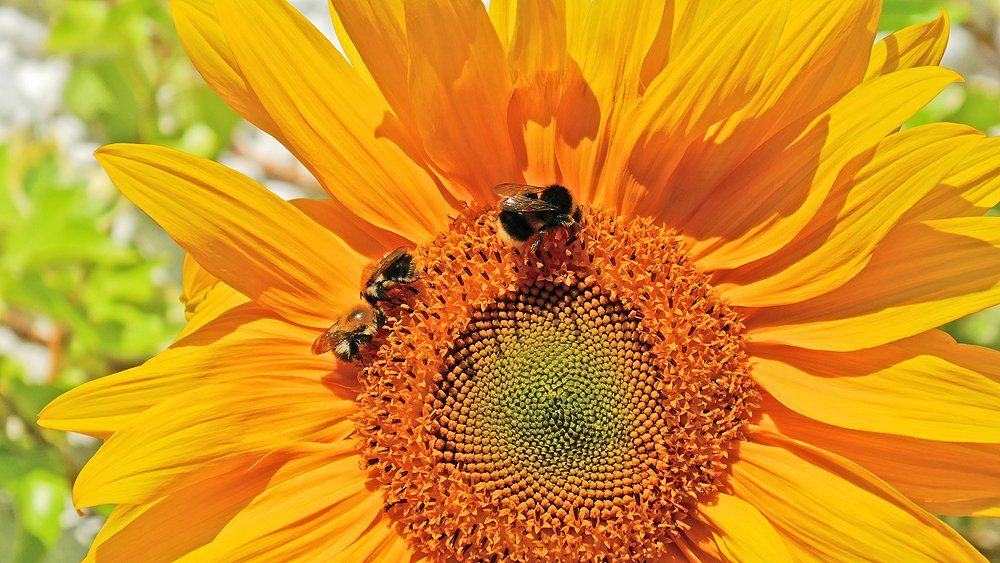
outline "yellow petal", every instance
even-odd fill
[[[822,294],[844,284],[862,270],[868,262],[875,247],[906,211],[932,190],[937,183],[955,167],[982,137],[976,130],[965,126],[950,124],[934,124],[908,130],[892,135],[879,144],[871,158],[851,166],[859,170],[852,174],[850,168],[841,172],[841,178],[815,216],[793,241],[776,253],[738,269],[720,273],[716,279],[717,287],[734,304],[749,307],[773,306],[802,301]]]
[[[643,60],[641,68],[639,85],[640,91],[644,91],[653,80],[666,66],[670,61],[677,57],[692,40],[698,37],[696,32],[708,19],[710,15],[724,4],[723,0],[675,0],[665,4],[657,32]]]
[[[624,2],[613,0],[595,0],[584,10],[574,9],[571,2],[567,4],[567,48],[569,56],[563,90],[556,118],[557,134],[556,156],[565,182],[581,202],[588,203],[592,201],[597,188],[597,176],[602,168],[609,138],[617,125],[623,104],[634,99],[639,93],[640,72],[644,59],[658,32],[664,7],[663,1],[643,0]],[[573,26],[574,20],[583,24]]]
[[[261,380],[248,376],[238,383],[226,383],[204,386],[173,396],[133,418],[130,423],[110,437],[81,471],[74,486],[74,504],[79,507],[107,504],[136,504],[149,502],[168,493],[193,474],[210,476],[240,465],[248,467],[267,453],[290,442],[331,440],[343,438],[342,429],[336,424],[353,414],[355,401],[338,398],[317,381],[269,378]]]
[[[338,32],[338,37],[352,48],[345,49],[353,67],[364,77],[370,77],[372,85],[379,91],[397,116],[405,123],[412,123],[411,101],[407,81],[407,70],[408,54],[402,0],[329,0],[334,20],[342,25],[345,33]]]
[[[181,393],[215,383],[234,382],[255,378],[261,384],[288,378],[316,383],[336,368],[332,359],[313,355],[309,347],[319,332],[289,324],[254,304],[232,309],[176,342],[167,349],[140,366],[91,381],[72,389],[52,401],[39,415],[39,424],[51,428],[104,436],[120,430],[146,410]]]
[[[397,562],[409,562],[424,561],[423,557],[417,559],[404,537],[394,527],[394,521],[386,516],[379,520],[362,536],[344,550],[340,555],[344,561],[374,561]]]
[[[352,217],[343,205],[336,200],[294,199],[289,202],[318,224],[335,234],[358,253],[370,259],[378,259],[394,249],[408,244],[407,240],[393,233]]]
[[[950,219],[906,224],[891,231],[876,249],[871,261],[860,274],[836,290],[801,303],[755,310],[748,320],[751,338],[757,342],[779,343],[819,350],[846,351],[872,347],[920,333],[1000,302],[1000,217]]]
[[[121,192],[154,219],[209,272],[235,289],[292,321],[311,326],[326,328],[344,305],[356,301],[359,277],[367,261],[332,234],[308,219],[305,215],[252,180],[219,164],[161,147],[140,145],[108,145],[95,154]]]
[[[947,85],[961,78],[955,73],[934,66],[897,72],[859,85],[828,109],[804,122],[791,125],[758,148],[720,184],[678,230],[692,239],[692,253],[701,267],[710,270],[734,268],[772,253],[789,242],[808,224],[828,195],[841,171],[854,159],[874,146],[930,101]]]
[[[698,522],[693,523],[693,528],[685,533],[688,539],[706,551],[715,552],[724,561],[759,562],[791,562],[791,557],[778,534],[764,516],[753,506],[735,496],[720,493],[708,502],[699,502],[694,516]]]
[[[799,413],[822,422],[847,428],[942,441],[1000,443],[1000,382],[958,365],[932,351],[937,339],[932,335],[920,335],[869,349],[848,352],[825,352],[782,346],[756,345],[752,348],[754,380],[786,406]]]
[[[479,202],[496,202],[492,188],[499,183],[520,180],[520,172],[514,158],[507,127],[507,107],[512,87],[504,51],[482,3],[478,0],[417,0],[405,4],[405,20],[409,54],[409,89],[412,99],[421,101],[414,109],[415,123],[425,150],[433,162],[449,177],[459,181]]]
[[[800,415],[786,408],[773,398],[765,396],[761,410],[763,416],[761,426],[848,458],[884,480],[927,511],[947,515],[987,515],[992,511],[1000,511],[1000,444],[984,444],[934,441],[902,436],[852,430],[826,424]]]
[[[250,302],[246,296],[220,281],[201,293],[198,298],[188,301],[185,305],[185,314],[187,322],[174,341],[184,338],[220,316],[230,310]]]
[[[949,218],[982,216],[1000,202],[1000,137],[989,137],[981,140],[977,145],[958,165],[955,170],[906,214],[902,220],[907,222]]]
[[[692,140],[676,169],[655,192],[654,197],[640,207],[640,213],[656,217],[669,225],[679,225],[754,150],[786,126],[826,108],[861,81],[875,34],[881,7],[877,0],[847,0],[835,2],[792,2],[787,22],[780,35],[773,59],[768,66],[760,86],[746,106],[712,127],[703,138]]]
[[[185,254],[182,269],[182,292],[181,301],[186,305],[193,300],[197,300],[206,291],[216,284],[219,280],[208,272],[198,264],[190,254]]]
[[[99,561],[175,561],[191,554],[212,541],[244,509],[273,486],[278,487],[313,471],[326,472],[325,464],[352,458],[354,454],[345,441],[332,444],[299,444],[273,452],[249,469],[240,468],[212,477],[197,476],[170,494],[146,504],[117,506],[93,542],[88,559]]]
[[[289,141],[286,134],[274,121],[241,68],[219,22],[214,0],[171,0],[170,5],[177,30],[192,62],[215,92],[238,113],[256,126],[282,142],[296,158],[308,165],[308,155],[299,150],[296,144]],[[334,187],[324,186],[335,198],[344,187],[339,181]],[[350,210],[351,220],[358,220],[357,212]],[[364,214],[365,208],[352,208]],[[363,78],[371,78],[365,73],[358,73]],[[348,196],[347,203],[357,203]]]
[[[704,25],[705,35],[680,54],[652,81],[641,99],[623,111],[619,130],[611,141],[595,197],[598,204],[615,208],[625,215],[634,215],[657,198],[657,191],[683,155],[683,149],[691,139],[703,135],[710,125],[729,116],[750,101],[762,82],[787,17],[789,4],[783,1],[760,3],[751,7],[746,15],[733,24],[731,11],[745,8],[746,0],[734,0],[714,13]]]
[[[283,140],[283,134],[261,103],[259,98],[243,76],[238,63],[226,41],[215,11],[214,0],[170,0],[170,10],[180,39],[189,57],[203,78],[222,99],[239,114],[257,127],[278,139]]]
[[[368,473],[359,466],[361,460],[355,452],[351,440],[331,444],[294,446],[294,450],[306,447],[306,453],[297,457],[279,469],[266,488],[237,513],[208,545],[192,553],[190,559],[215,561],[272,560],[281,561],[349,561],[353,559],[342,559],[344,551],[367,535],[369,528],[382,519],[383,500],[377,484],[369,481]]]
[[[416,242],[425,242],[447,224],[447,214],[451,209],[431,174],[414,161],[415,150],[382,98],[369,90],[333,45],[300,14],[282,0],[218,0],[216,4],[219,17],[226,21],[223,30],[243,74],[284,134],[287,142],[333,197],[372,223]]]
[[[908,27],[887,36],[874,45],[865,78],[867,80],[903,69],[924,66],[934,66],[940,63],[948,43],[950,24],[947,14],[942,10],[940,17],[933,21]]]
[[[741,442],[738,452],[738,460],[733,463],[730,484],[733,494],[755,506],[772,524],[797,559],[821,560],[938,561],[983,561],[982,556],[952,529],[915,505],[889,486],[859,466],[839,456],[761,429],[752,435],[753,442]]]

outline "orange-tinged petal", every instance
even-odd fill
[[[934,441],[902,436],[852,430],[826,424],[800,415],[783,406],[774,398],[767,396],[763,400],[761,426],[848,458],[884,480],[926,510],[935,514],[987,516],[1000,511],[1000,444],[986,444]]]
[[[868,266],[853,279],[834,291],[800,303],[754,310],[748,320],[750,338],[757,342],[779,343],[819,350],[846,351],[873,347],[919,333],[1000,302],[1000,218],[977,217],[940,220],[906,224],[891,231],[877,248]]]
[[[290,448],[304,452],[279,469],[265,490],[258,494],[225,525],[211,543],[191,554],[194,560],[227,561],[264,559],[290,561],[342,561],[359,560],[343,558],[343,552],[366,535],[371,527],[382,518],[383,500],[375,482],[369,482],[368,472],[360,467],[360,459],[355,452],[351,440],[329,444],[299,445]]]
[[[981,140],[977,145],[959,164],[953,172],[928,194],[904,216],[903,221],[919,221],[923,220],[981,216],[1000,202],[1000,137],[989,137]]]
[[[742,19],[733,24],[731,12],[745,7],[746,0],[733,0],[713,14],[703,26],[705,35],[681,53],[652,81],[640,100],[623,111],[619,129],[611,141],[595,197],[598,204],[615,208],[625,215],[633,215],[655,204],[659,189],[683,154],[683,149],[690,140],[703,134],[710,125],[730,115],[749,102],[763,80],[788,13],[789,2],[774,1],[753,5]],[[705,72],[705,68],[712,68],[714,72]]]
[[[121,192],[154,219],[209,272],[245,295],[292,321],[325,329],[345,305],[356,301],[360,276],[367,260],[292,206],[247,177],[216,163],[161,147],[141,145],[108,145],[95,154]]]
[[[738,459],[733,463],[730,484],[733,494],[755,506],[772,524],[797,559],[912,561],[983,561],[982,556],[955,531],[911,502],[875,476],[848,460],[831,453],[764,430],[758,430],[752,434],[752,442],[741,442],[738,451]]]
[[[517,16],[513,26],[509,54],[511,72],[514,79],[514,87],[508,111],[508,118],[511,139],[525,182],[540,185],[547,185],[562,182],[555,151],[557,129],[556,115],[562,91],[566,56],[566,37],[565,2],[561,0],[520,0],[516,5]]]
[[[214,0],[170,0],[170,10],[180,39],[189,57],[203,78],[222,99],[239,114],[257,127],[278,139],[283,140],[282,132],[272,119],[251,86],[246,80],[225,38],[215,11]]]
[[[685,533],[688,539],[709,553],[717,553],[719,558],[724,561],[759,562],[791,562],[791,558],[783,542],[774,528],[755,507],[735,496],[721,493],[707,502],[700,502],[697,507],[692,529]]]
[[[859,155],[875,146],[886,135],[894,131],[949,84],[961,78],[953,72],[933,66],[896,72],[861,84],[828,109],[804,123],[793,124],[758,148],[721,184],[678,229],[692,239],[692,253],[701,267],[710,270],[734,268],[772,253],[792,240],[810,221],[826,198],[844,167]]]
[[[167,349],[140,366],[88,382],[60,395],[39,414],[39,424],[51,428],[104,436],[120,430],[148,409],[181,393],[215,383],[237,382],[253,378],[261,385],[285,378],[299,379],[319,385],[320,380],[335,369],[334,359],[312,355],[310,345],[319,332],[290,324],[256,305],[245,305],[230,310],[174,343]]]
[[[74,486],[74,504],[79,507],[107,504],[136,504],[149,502],[168,493],[187,477],[197,473],[207,476],[223,472],[241,464],[248,467],[267,453],[290,442],[343,439],[345,430],[337,425],[355,411],[355,401],[340,399],[317,381],[268,378],[261,380],[248,376],[238,383],[224,383],[204,386],[173,396],[133,418],[129,424],[110,437],[81,471]]]
[[[1000,443],[1000,383],[931,352],[937,337],[924,334],[873,348],[849,352],[835,352],[808,350],[786,346],[755,345],[752,349],[754,379],[784,405],[801,414],[826,423],[852,429],[943,441]]]
[[[655,196],[643,204],[639,214],[648,214],[672,225],[680,224],[751,152],[784,127],[828,107],[861,80],[877,25],[881,4],[876,0],[850,0],[837,2],[792,2],[786,25],[778,38],[778,44],[759,87],[749,102],[722,122],[715,124],[703,138],[694,140],[687,148],[676,169],[657,190]]]
[[[813,219],[794,240],[775,254],[732,271],[719,273],[715,284],[729,301],[737,305],[751,307],[773,306],[802,301],[824,293],[844,284],[862,270],[868,262],[875,247],[906,211],[922,198],[955,167],[982,137],[976,130],[965,126],[950,124],[934,124],[903,131],[885,139],[857,172],[852,174],[853,165],[841,172],[841,178]]]
[[[218,16],[226,21],[223,30],[243,74],[284,134],[287,142],[332,196],[372,223],[416,242],[424,242],[447,224],[447,214],[451,209],[431,174],[414,161],[414,150],[384,100],[369,90],[336,48],[300,14],[283,0],[217,0]]]
[[[950,22],[946,13],[943,9],[940,17],[932,21],[908,27],[887,36],[873,46],[865,80],[909,68],[938,65],[941,61],[948,43]]]
[[[567,44],[568,56],[564,84],[556,119],[557,134],[556,155],[565,183],[582,203],[592,202],[597,188],[597,177],[603,165],[609,139],[619,120],[622,105],[638,96],[640,71],[644,59],[657,34],[665,4],[654,0],[623,2],[615,0],[596,0],[583,10],[572,7],[572,2],[567,4]]]
[[[448,176],[464,186],[479,202],[496,202],[492,189],[498,183],[518,181],[521,176],[511,147],[507,124],[507,107],[512,91],[512,85],[503,48],[480,0],[415,0],[405,4],[405,21],[409,55],[409,91],[413,100],[420,100],[420,105],[413,107],[416,126],[424,148],[432,161]]]

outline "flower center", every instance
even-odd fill
[[[489,495],[517,499],[519,511],[532,518],[565,518],[568,513],[585,509],[597,516],[612,517],[616,498],[641,495],[656,445],[663,443],[664,413],[653,365],[648,361],[650,345],[643,342],[635,312],[584,281],[573,285],[545,282],[501,299],[473,315],[446,360],[442,381],[434,392],[431,417],[437,439],[433,447],[441,462],[452,465]]]
[[[384,334],[367,349],[356,425],[359,449],[382,486],[387,510],[416,549],[435,559],[572,560],[654,558],[664,553],[695,502],[714,492],[725,469],[730,442],[740,438],[757,395],[749,375],[741,317],[720,300],[705,276],[691,265],[678,237],[644,219],[625,220],[602,211],[588,211],[575,229],[549,233],[540,259],[529,249],[506,246],[497,235],[494,211],[474,211],[459,219],[435,241],[413,251],[425,273],[403,305],[387,310],[391,318]]]

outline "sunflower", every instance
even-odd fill
[[[331,0],[334,23],[346,57],[283,0],[171,0],[180,39],[205,80],[243,117],[284,144],[319,180],[330,199],[283,201],[253,180],[210,161],[156,146],[110,145],[96,153],[113,182],[187,251],[183,296],[189,323],[172,346],[139,367],[92,381],[57,398],[39,416],[44,427],[86,433],[106,440],[75,481],[75,506],[116,505],[89,553],[97,560],[552,560],[983,560],[973,548],[932,514],[1000,516],[1000,352],[957,343],[935,327],[1000,302],[1000,219],[981,216],[1000,199],[1000,144],[965,125],[935,124],[900,130],[907,120],[960,76],[938,66],[949,34],[946,16],[875,41],[880,1],[736,1],[493,0],[487,11],[479,0]],[[542,232],[538,211],[510,211],[530,227],[524,245],[505,242],[496,185],[566,186],[580,213]],[[374,265],[400,247],[415,262],[418,280],[385,284],[386,298],[369,304],[359,296]],[[329,338],[357,345],[357,358],[311,353],[312,344],[356,307],[386,319]]]

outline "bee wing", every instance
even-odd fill
[[[516,183],[503,183],[494,187],[494,192],[498,195],[504,197],[511,197],[519,195],[534,194],[539,194],[546,190],[547,186],[538,186]]]
[[[365,281],[366,286],[372,283],[392,264],[406,253],[407,251],[405,247],[399,247],[382,258],[374,267]]]
[[[332,350],[349,335],[349,332],[340,328],[340,323],[338,323],[316,338],[312,345],[311,350],[314,355],[322,355]]]
[[[559,207],[548,202],[538,199],[526,197],[522,195],[512,195],[507,197],[500,203],[503,210],[515,212],[531,212],[558,211]]]

